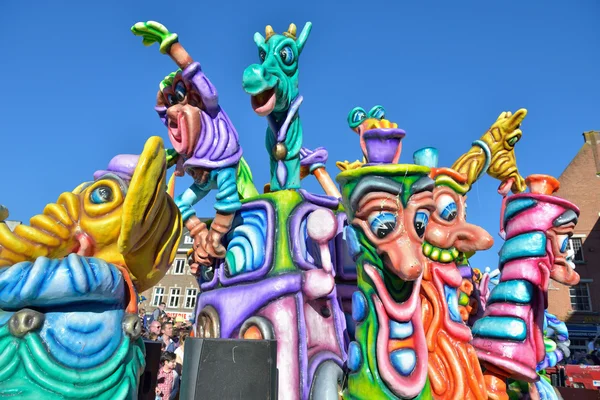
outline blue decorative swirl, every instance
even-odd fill
[[[265,261],[267,228],[267,215],[266,210],[262,209],[251,209],[242,211],[237,214],[233,222],[233,227],[227,235],[227,247],[226,262],[228,266],[229,277],[257,270],[263,265]]]

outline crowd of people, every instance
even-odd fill
[[[157,341],[161,343],[161,350],[160,367],[157,379],[157,384],[155,390],[155,400],[175,400],[179,399],[179,386],[181,378],[184,355],[184,344],[191,331],[191,323],[184,320],[180,317],[174,319],[168,316],[165,311],[166,303],[162,303],[150,314],[146,314],[146,310],[142,308],[139,311],[139,315],[142,322],[143,330],[142,336],[147,340]]]

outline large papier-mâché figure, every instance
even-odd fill
[[[31,218],[30,225],[18,225],[12,233],[5,224],[0,224],[0,360],[0,397],[27,399],[136,399],[138,380],[145,365],[141,326],[137,313],[137,293],[154,285],[164,276],[174,258],[182,229],[180,214],[174,202],[166,193],[166,158],[161,138],[153,137],[148,140],[141,155],[122,155],[114,157],[106,170],[95,172],[93,181],[84,183],[73,191],[61,194],[57,202],[46,206],[43,213]]]
[[[311,194],[301,189],[272,192],[244,201],[242,207],[236,214],[231,231],[223,238],[227,253],[225,259],[209,267],[201,265],[199,282],[201,288],[196,307],[196,337],[209,338],[276,339],[278,352],[277,358],[279,398],[294,400],[336,400],[343,380],[343,366],[346,360],[345,321],[335,285],[335,275],[344,268],[341,247],[343,215],[334,215],[339,209],[339,200],[331,197]]]
[[[461,185],[467,182],[467,177],[449,168],[437,168],[437,150],[433,148],[424,148],[414,154],[415,164],[429,166],[432,170],[429,176],[437,182],[433,194],[436,209],[430,216],[424,237],[423,252],[428,259],[424,269],[421,285],[421,298],[423,314],[423,321],[428,351],[428,374],[434,399],[488,399],[485,379],[474,349],[469,343],[472,337],[470,328],[465,324],[466,316],[460,314],[459,299],[463,285],[463,278],[456,262],[465,254],[488,249],[493,245],[492,237],[483,229],[466,221],[466,197]],[[441,181],[436,178],[443,175]]]
[[[551,279],[567,285],[576,285],[579,281],[579,276],[574,270],[572,251],[568,250],[568,241],[578,220],[579,209],[573,204],[553,194],[559,187],[558,181],[550,176],[532,175],[525,180],[531,192],[506,197],[503,202],[501,221],[501,234],[506,240],[499,254],[500,283],[492,290],[487,301],[484,316],[475,322],[472,330],[474,335],[473,344],[485,367],[500,378],[510,378],[536,384],[529,387],[530,391],[545,390],[540,384],[538,371],[544,365],[549,352],[544,343],[545,312],[548,302],[548,286]]]
[[[434,182],[428,175],[430,171],[429,167],[392,163],[398,160],[402,136],[396,134],[397,127],[376,127],[372,140],[364,140],[367,166],[342,172],[336,179],[341,185],[343,200],[349,223],[346,233],[347,244],[357,264],[358,276],[358,290],[353,294],[352,315],[355,322],[355,341],[351,342],[348,351],[348,387],[344,394],[345,399],[393,399],[432,398],[427,378],[427,346],[421,316],[420,286],[426,259],[422,251],[423,240],[430,214],[436,210],[433,198]],[[389,139],[386,146],[382,146],[384,139]]]
[[[266,117],[268,122],[266,137],[266,146],[270,159],[270,168],[271,174],[270,191],[300,188],[300,164],[303,135],[302,127],[298,112],[303,99],[298,90],[298,63],[299,57],[303,50],[313,25],[309,21],[297,37],[296,26],[292,23],[284,34],[275,34],[271,26],[267,26],[265,38],[257,32],[253,37],[258,49],[260,64],[253,64],[246,68],[243,75],[243,88],[251,97],[252,107],[258,115]]]
[[[182,215],[183,221],[194,240],[197,262],[209,266],[212,258],[221,258],[225,256],[225,250],[220,241],[230,228],[234,214],[241,206],[240,197],[258,195],[252,183],[249,169],[242,157],[242,149],[239,144],[237,131],[224,110],[220,107],[217,90],[204,73],[199,63],[195,62],[179,42],[176,34],[170,32],[157,21],[137,22],[132,28],[133,33],[143,37],[145,45],[159,44],[161,53],[167,53],[175,62],[180,69],[169,75],[161,82],[155,108],[160,118],[168,129],[168,135],[176,153],[171,161],[177,164],[178,175],[183,175],[183,170],[194,179],[194,183],[183,193],[175,198]],[[196,215],[193,206],[212,190],[217,190],[215,207],[216,215],[209,228]]]

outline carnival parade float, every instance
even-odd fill
[[[569,355],[566,326],[546,311],[549,279],[573,286],[580,280],[565,244],[577,223],[579,208],[557,196],[558,180],[546,175],[521,176],[517,167],[515,149],[527,111],[503,112],[484,134],[450,167],[438,166],[438,148],[422,147],[407,163],[401,144],[411,136],[389,118],[383,106],[351,109],[346,122],[355,134],[363,160],[336,162],[341,172],[332,179],[326,167],[328,155],[326,148],[305,149],[300,108],[304,100],[299,89],[299,60],[311,33],[310,21],[299,31],[293,23],[280,35],[270,26],[253,36],[259,58],[242,73],[242,86],[256,114],[266,121],[265,145],[269,159],[270,179],[260,194],[244,156],[235,125],[220,104],[217,90],[200,64],[184,48],[177,35],[156,21],[138,22],[131,29],[148,46],[155,44],[178,68],[160,81],[155,107],[171,146],[152,136],[139,155],[118,155],[91,179],[49,205],[27,225],[19,225],[12,232],[2,221],[9,214],[0,206],[0,398],[135,399],[146,356],[137,311],[137,294],[161,280],[173,261],[184,225],[194,240],[188,261],[201,289],[196,302],[194,336],[201,339],[276,340],[279,400],[388,399],[560,399],[543,372]],[[466,220],[467,192],[486,174],[500,181],[498,192],[502,197],[501,236],[504,240],[496,272],[481,272],[469,264],[471,255],[492,248],[492,235]],[[197,218],[194,206],[212,191],[217,191],[213,217],[208,223]],[[314,176],[325,193],[312,193],[302,188],[302,179]],[[180,193],[176,191],[175,177],[188,174],[194,183]],[[492,290],[488,288],[489,279],[497,279]]]

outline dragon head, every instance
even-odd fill
[[[182,227],[181,216],[174,202],[166,193],[166,161],[162,138],[152,137],[146,143],[141,155],[120,155],[113,158],[106,171],[99,171],[94,174],[94,181],[81,184],[74,191],[61,194],[56,203],[48,204],[42,213],[31,218],[30,225],[18,225],[12,233],[4,224],[0,224],[0,267],[6,267],[22,261],[33,261],[40,256],[55,259],[63,258],[73,253],[83,256],[98,258],[125,269],[139,292],[143,291],[157,282],[163,277],[174,257],[180,238]]]
[[[527,114],[527,109],[520,109],[513,114],[510,112],[503,112],[481,139],[484,142],[488,145],[491,153],[491,161],[487,172],[490,176],[499,180],[502,182],[499,191],[506,193],[510,190],[514,193],[522,193],[526,188],[524,179],[520,174],[516,163],[516,159],[514,151],[515,146],[522,136],[521,123]]]
[[[283,112],[287,110],[292,102],[298,95],[298,60],[310,33],[313,24],[307,22],[300,34],[296,37],[296,26],[292,23],[284,34],[275,34],[271,25],[266,27],[266,37],[257,32],[253,37],[259,51],[260,64],[253,64],[246,68],[243,74],[243,87],[246,92],[251,95],[251,103],[254,110],[259,116],[266,116],[274,112]]]

